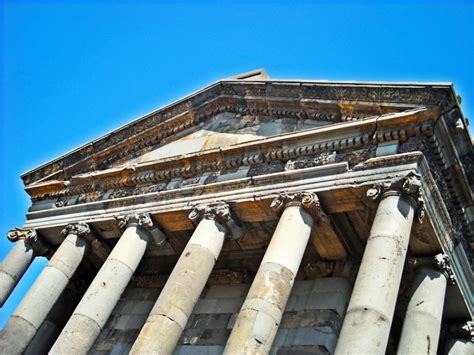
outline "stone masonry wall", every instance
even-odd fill
[[[346,278],[332,277],[312,280],[297,281],[293,289],[271,352],[273,354],[296,354],[332,354],[334,350],[351,291],[350,283]],[[214,285],[205,289],[189,320],[175,353],[180,355],[189,354],[221,354],[224,348],[236,317],[251,284],[230,284],[228,285]],[[135,288],[128,286],[92,349],[91,354],[127,354],[130,349],[160,292],[159,288]]]

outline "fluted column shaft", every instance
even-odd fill
[[[268,354],[276,334],[285,308],[294,283],[295,278],[308,242],[314,222],[313,217],[306,211],[302,201],[309,207],[317,201],[316,195],[307,193],[295,195],[285,194],[277,204],[285,204],[285,208],[282,214],[244,303],[241,308],[225,348],[224,354]]]
[[[126,217],[122,222],[126,229],[87,290],[50,351],[50,354],[86,354],[89,350],[102,329],[144,255],[148,242],[151,238],[150,232],[145,228],[153,225],[149,215],[139,215]]]
[[[186,246],[159,296],[131,350],[130,354],[171,354],[174,350],[196,303],[203,290],[222,248],[226,234],[232,234],[236,239],[241,232],[238,226],[230,219],[228,205],[219,205],[215,207],[204,206],[194,210],[189,217],[195,220],[201,218],[194,232]]]
[[[86,250],[86,242],[79,236],[89,231],[87,225],[80,225],[69,225],[63,232],[68,234],[66,238],[62,243],[14,312],[5,326],[0,336],[0,352],[4,354],[22,354],[38,330],[59,297],[67,285],[82,260]]]
[[[418,272],[414,282],[412,293],[408,306],[403,324],[402,331],[398,347],[397,354],[437,354],[437,350],[440,333],[444,302],[447,284],[447,280],[442,270],[438,270],[431,267],[423,267]]]
[[[20,239],[15,243],[13,248],[7,255],[0,265],[0,308],[4,304],[20,279],[28,268],[34,257],[34,252],[25,239]]]
[[[350,300],[336,348],[335,354],[384,354],[386,349],[407,250],[410,236],[411,229],[420,192],[421,184],[417,176],[410,175],[404,179],[396,180],[383,192],[377,191],[376,195],[382,195],[370,233]],[[369,190],[369,194],[374,195],[373,191]],[[422,215],[420,208],[420,219]]]

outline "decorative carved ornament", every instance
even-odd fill
[[[188,157],[186,161],[178,160],[170,166],[169,162],[152,162],[135,167],[128,167],[120,169],[114,169],[75,176],[69,181],[64,181],[62,186],[53,181],[28,186],[26,190],[30,194],[33,201],[54,198],[58,199],[64,196],[82,196],[78,203],[88,199],[83,194],[100,194],[104,195],[107,190],[118,190],[103,198],[118,198],[143,193],[140,186],[159,183],[178,177],[185,179],[201,175],[206,172],[217,172],[221,174],[225,171],[243,166],[257,167],[277,161],[285,162],[298,158],[308,160],[308,164],[296,162],[294,166],[288,165],[289,169],[302,165],[317,165],[330,163],[332,159],[326,160],[326,154],[337,153],[336,161],[348,161],[352,165],[370,157],[373,153],[375,141],[382,142],[388,140],[398,140],[403,141],[414,135],[432,134],[432,123],[431,118],[437,113],[433,111],[422,109],[415,112],[410,110],[405,114],[423,122],[417,123],[408,132],[404,126],[380,128],[374,136],[369,133],[364,133],[357,136],[348,137],[345,133],[346,127],[342,126],[334,127],[337,138],[328,138],[327,134],[322,136],[318,131],[304,133],[306,138],[312,138],[316,142],[303,146],[298,146],[298,139],[284,147],[264,146],[260,143],[255,143],[254,151],[237,154],[232,148],[228,156],[225,148],[218,154],[214,152],[200,153]],[[60,206],[64,205],[64,200],[58,200]],[[94,200],[102,197],[94,196]],[[312,163],[311,156],[315,159]]]
[[[32,249],[36,255],[46,255],[50,252],[50,248],[48,246],[43,240],[37,233],[34,229],[24,228],[20,228],[16,227],[13,229],[6,233],[8,238],[11,242],[16,242],[19,240],[24,240],[26,245]]]
[[[329,218],[322,209],[319,199],[315,193],[311,192],[298,192],[292,193],[286,192],[282,192],[275,198],[273,200],[269,207],[276,210],[280,210],[284,207],[295,206],[300,206],[307,210],[313,218],[316,223],[323,223],[327,224],[330,223]]]
[[[25,174],[22,178],[27,185],[50,176],[60,177],[62,169],[66,168],[74,174],[102,168],[127,156],[133,155],[165,141],[169,137],[185,129],[221,112],[232,112],[242,115],[257,115],[331,121],[348,120],[341,117],[340,101],[387,102],[405,103],[409,106],[418,105],[432,106],[436,105],[445,111],[455,105],[447,89],[434,89],[426,86],[414,87],[391,87],[364,85],[325,84],[308,82],[298,86],[284,82],[269,82],[263,86],[247,83],[226,81],[212,86],[193,96],[155,112],[116,131],[111,135],[76,150],[67,156]],[[322,112],[315,99],[332,100],[339,109],[326,113]],[[303,105],[301,105],[302,99],[312,99]],[[362,118],[376,114],[367,112]],[[131,138],[130,132],[140,132]],[[251,97],[259,97],[254,102]],[[311,102],[317,103],[313,108]],[[286,100],[281,103],[281,97]],[[134,141],[129,144],[130,138]]]
[[[69,235],[69,234],[73,234],[79,236],[85,236],[91,233],[91,231],[89,225],[85,223],[73,223],[65,226],[63,230],[61,232],[61,236],[65,237]]]
[[[467,321],[465,325],[462,326],[462,329],[469,334],[472,343],[473,342],[474,344],[474,321]]]
[[[133,214],[122,216],[116,218],[118,222],[120,228],[123,229],[127,227],[137,225],[145,228],[153,226],[153,222],[149,214],[145,213],[140,213],[136,214]]]
[[[441,270],[446,277],[449,283],[454,285],[456,282],[455,276],[453,271],[451,267],[450,259],[449,259],[448,255],[441,253],[436,255],[433,259],[433,261],[436,267]]]
[[[225,227],[227,231],[226,236],[233,240],[236,240],[242,237],[243,233],[242,227],[238,225],[238,224],[233,218],[228,204],[224,203],[218,203],[214,204],[210,204],[198,205],[193,208],[189,215],[189,219],[195,223],[199,223],[202,219],[213,220],[218,222]]]
[[[149,241],[154,245],[161,247],[165,245],[167,239],[165,233],[161,230],[148,213],[136,213],[115,218],[118,222],[120,228],[123,229],[134,226],[138,226],[144,228],[148,232],[150,239]]]
[[[376,200],[385,194],[394,193],[392,192],[400,193],[411,198],[416,207],[416,215],[417,221],[421,224],[425,214],[425,204],[422,195],[421,182],[420,175],[414,172],[411,172],[403,177],[394,179],[388,183],[382,183],[373,185],[373,187],[367,190],[367,197],[373,200]]]

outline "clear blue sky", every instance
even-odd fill
[[[20,174],[69,150],[85,143],[139,116],[221,78],[264,66],[273,78],[304,79],[398,81],[452,81],[463,100],[463,112],[474,121],[474,55],[474,2],[450,1],[392,1],[376,2],[362,1],[302,2],[234,2],[225,4],[217,2],[83,1],[79,6],[73,1],[0,1],[0,234],[0,259],[12,248],[4,234],[14,226],[22,226],[29,203],[19,178]],[[37,260],[0,312],[0,328],[44,265],[45,260]]]

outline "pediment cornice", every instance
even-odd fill
[[[397,140],[402,143],[411,137],[431,133],[434,122],[439,116],[438,109],[424,107],[399,113],[393,113],[337,125],[332,125],[316,129],[262,139],[223,148],[212,149],[183,156],[179,156],[115,168],[94,171],[75,175],[68,180],[59,180],[45,181],[27,186],[26,190],[34,201],[46,199],[55,199],[94,193],[100,199],[109,190],[126,188],[129,194],[137,194],[149,192],[155,185],[175,178],[190,179],[209,173],[224,174],[228,171],[234,171],[243,166],[254,168],[253,176],[270,172],[271,168],[266,166],[275,162],[283,163],[308,156],[336,153],[346,161],[351,160],[350,155],[354,155],[353,164],[371,157],[361,151],[370,152],[379,142]],[[266,165],[261,172],[256,171],[260,165]],[[119,194],[115,197],[123,197]]]
[[[450,85],[341,83],[268,80],[249,81],[233,80],[224,80],[216,83],[200,91],[174,103],[140,118],[96,140],[22,175],[25,185],[52,180],[66,180],[77,174],[110,168],[127,158],[137,156],[174,140],[177,134],[222,112],[229,112],[241,115],[259,115],[276,118],[289,117],[300,119],[309,119],[334,123],[360,120],[371,116],[402,111],[422,105],[427,106],[439,106],[444,112],[456,104]]]

